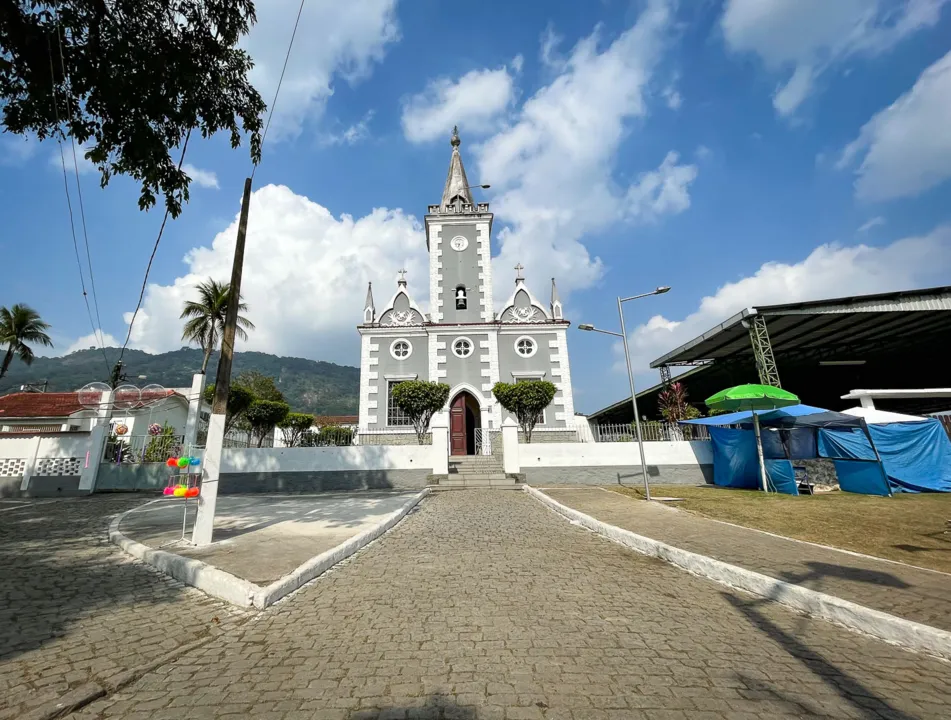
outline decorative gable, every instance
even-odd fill
[[[527,323],[540,323],[552,321],[550,313],[546,311],[542,305],[532,294],[525,285],[522,279],[516,279],[516,290],[506,303],[505,309],[498,315],[499,322],[520,324]]]
[[[424,313],[408,294],[406,281],[402,277],[398,282],[398,290],[379,317],[379,325],[386,327],[399,327],[423,324],[426,320]]]

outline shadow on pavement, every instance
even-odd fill
[[[720,592],[724,598],[750,621],[751,625],[771,639],[802,664],[803,668],[822,680],[857,711],[857,717],[879,720],[884,716],[893,720],[917,720],[914,716],[909,715],[891,705],[873,690],[826,658],[823,654],[811,648],[772,622],[757,610],[758,606],[771,601],[764,599],[745,600],[727,592]],[[749,683],[741,675],[740,680],[747,684],[752,692],[765,692],[776,695],[763,680],[754,680]]]
[[[824,578],[832,578],[893,588],[904,589],[912,586],[888,572],[815,561],[809,561],[804,563],[810,570],[805,573],[795,573],[787,571],[778,573],[780,579],[790,583],[807,587],[818,590],[822,588]]]
[[[450,696],[434,695],[426,699],[424,705],[402,706],[388,706],[381,708],[355,711],[348,716],[349,720],[374,720],[386,718],[406,718],[410,720],[478,720],[478,714],[476,708],[457,705]]]
[[[0,524],[0,664],[59,639],[81,642],[87,631],[95,634],[96,648],[105,636],[114,634],[117,639],[145,618],[157,623],[181,614],[183,585],[159,576],[155,570],[130,560],[117,548],[108,543],[107,530],[110,517],[143,502],[144,497],[93,497],[62,501],[5,513]],[[190,606],[191,624],[204,629],[214,613],[210,608],[204,622],[195,616],[201,614],[196,607]],[[172,604],[176,609],[165,614],[161,609]],[[188,635],[191,628],[180,627],[181,635]]]

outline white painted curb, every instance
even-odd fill
[[[525,485],[525,491],[554,511],[590,530],[643,554],[662,559],[693,574],[766,598],[808,614],[872,636],[887,642],[951,660],[951,632],[946,631],[885,613],[827,594],[792,584],[702,555],[681,549],[606,523],[564,505],[532,487]]]
[[[160,500],[155,500],[121,514],[110,523],[109,540],[127,553],[184,583],[193,586],[207,594],[241,607],[263,609],[289,594],[378,538],[394,526],[431,492],[429,488],[425,488],[407,501],[404,505],[364,532],[325,552],[310,559],[290,573],[264,588],[198,560],[184,557],[170,552],[154,549],[133,540],[119,531],[120,524],[127,515]]]

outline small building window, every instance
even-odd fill
[[[515,377],[515,384],[526,382],[537,382],[542,380],[544,376],[540,375],[536,377]],[[544,408],[539,414],[536,423],[538,425],[545,425],[546,414]]]
[[[390,347],[390,352],[392,357],[398,360],[403,360],[409,357],[412,353],[412,345],[408,340],[402,339],[398,339],[393,342]]]
[[[393,399],[393,388],[403,381],[389,381],[387,389],[387,426],[407,426],[412,425],[412,421]]]
[[[467,309],[467,292],[465,286],[461,285],[456,287],[455,296],[456,310],[463,310]]]
[[[456,339],[453,343],[452,348],[453,354],[460,358],[466,358],[472,355],[474,348],[473,342],[468,338],[463,337]]]
[[[531,357],[537,352],[537,344],[533,338],[525,336],[522,336],[517,339],[515,343],[515,349],[517,354],[522,357],[527,358]]]

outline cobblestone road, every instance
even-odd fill
[[[950,664],[908,653],[691,576],[658,561],[648,559],[573,526],[521,493],[468,491],[436,494],[386,536],[309,586],[245,624],[149,674],[128,688],[88,706],[77,718],[179,719],[184,718],[461,718],[466,720],[568,718],[674,719],[811,717],[858,718],[948,718]]]
[[[0,513],[0,718],[18,718],[29,709],[60,697],[63,693],[93,680],[105,686],[127,669],[137,667],[176,648],[209,635],[215,617],[225,624],[241,615],[230,607],[132,560],[106,540],[109,517],[143,502],[141,498],[126,496],[97,496],[88,498],[35,503]]]

